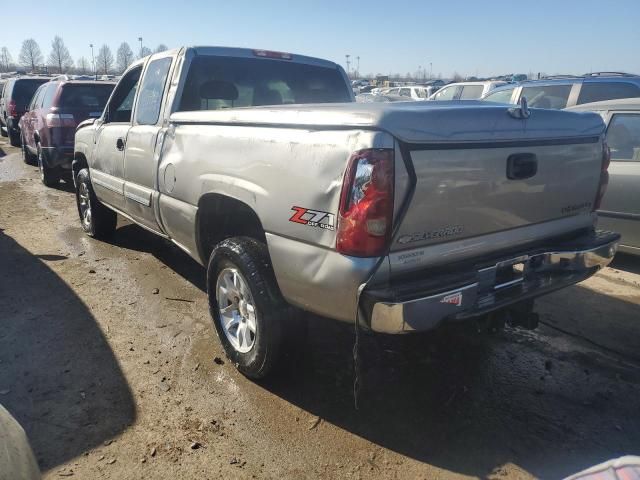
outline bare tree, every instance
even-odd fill
[[[49,53],[48,62],[50,67],[57,68],[59,73],[61,74],[73,67],[73,61],[70,54],[61,37],[55,36],[51,44],[52,48],[50,55]]]
[[[98,72],[101,72],[106,75],[112,70],[113,66],[114,59],[111,50],[106,44],[101,46],[98,52],[96,59],[96,68]]]
[[[164,44],[159,44],[156,48],[154,52],[155,53],[159,53],[168,50],[168,47]]]
[[[123,42],[119,47],[116,54],[117,62],[117,68],[120,73],[124,71],[132,62],[134,58],[133,52],[127,42]]]
[[[142,47],[141,51],[140,52],[140,57],[138,58],[143,58],[153,53],[150,48],[146,47]]]
[[[458,72],[454,72],[451,77],[454,83],[455,82],[459,82],[463,81],[463,77]]]
[[[83,75],[87,74],[87,72],[89,68],[89,64],[88,60],[84,57],[80,57],[79,59],[78,57],[77,64],[76,62],[78,72]]]
[[[40,49],[38,44],[34,39],[30,38],[23,41],[23,42],[19,56],[19,61],[23,66],[31,68],[31,71],[35,71],[37,66],[43,63],[43,57]]]
[[[0,50],[0,70],[6,72],[10,71],[13,61],[12,57],[7,47],[3,47]]]

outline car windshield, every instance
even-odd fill
[[[180,105],[180,110],[212,110],[228,108],[268,105],[342,102],[352,101],[339,69],[260,58],[237,58],[200,55],[194,59],[188,73]]]
[[[107,102],[114,87],[114,84],[68,84],[63,87],[58,106],[68,109],[88,109],[98,111],[102,111]]]
[[[50,79],[25,79],[21,80],[16,80],[11,97],[16,103],[18,105],[27,105],[31,100],[34,94],[41,84],[48,82]]]

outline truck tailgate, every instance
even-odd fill
[[[602,145],[598,136],[564,141],[513,141],[506,143],[453,145],[448,148],[413,144],[407,150],[415,175],[415,185],[391,249],[395,251],[484,235],[591,212],[599,186],[602,160]]]

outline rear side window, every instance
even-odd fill
[[[521,95],[526,97],[529,106],[534,108],[557,109],[561,109],[565,108],[572,88],[572,84],[559,85],[527,86],[523,87]]]
[[[23,105],[25,106],[29,104],[34,94],[39,87],[39,86],[49,80],[38,81],[40,80],[16,80],[11,97],[11,99],[15,101],[17,105]]]
[[[345,102],[351,101],[350,89],[338,69],[297,63],[289,61],[258,58],[241,58],[201,55],[195,57],[189,69],[180,103],[180,111],[203,110],[212,110],[239,107],[269,105]]]
[[[444,87],[435,94],[434,99],[437,100],[453,100],[456,96],[460,86],[451,86],[449,87]]]
[[[143,125],[155,125],[158,120],[162,103],[163,94],[170,67],[172,62],[172,57],[167,57],[154,60],[148,66],[144,76],[139,95],[138,105],[136,113],[136,123]]]
[[[41,106],[43,97],[43,93],[46,88],[47,87],[39,87],[37,91],[35,93],[28,107],[28,110],[31,110],[39,108]]]
[[[511,100],[513,93],[514,88],[507,88],[507,89],[496,91],[489,94],[482,99],[485,101],[508,104],[511,103]]]
[[[582,86],[578,100],[578,104],[625,98],[640,97],[640,87],[632,83],[626,82],[584,82]]]
[[[59,86],[59,83],[52,83],[47,86],[47,89],[44,97],[43,106],[44,108],[48,108],[52,106],[54,98]]]
[[[418,97],[423,99],[427,98],[427,90],[425,89],[419,88],[421,89],[415,89],[415,91]]]
[[[629,162],[631,161],[640,162],[640,114],[614,114],[607,131],[607,142],[611,150],[611,157],[612,161],[620,161]]]
[[[477,99],[481,97],[484,89],[483,85],[467,85],[462,87],[462,92],[459,99],[464,100]]]
[[[58,106],[66,110],[84,110],[94,112],[101,112],[104,108],[114,87],[112,84],[64,84],[58,103]]]

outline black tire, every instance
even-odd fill
[[[26,143],[23,136],[22,138],[21,136],[21,145],[23,162],[26,164],[31,165],[34,163],[34,156],[29,151]]]
[[[20,135],[17,131],[10,129],[8,129],[10,141],[10,145],[16,147],[21,147]]]
[[[280,293],[271,265],[266,245],[252,238],[246,237],[235,237],[223,241],[216,246],[210,256],[207,272],[207,289],[210,311],[216,331],[228,357],[241,373],[252,379],[261,379],[273,372],[283,346],[283,325],[290,321],[291,309]],[[220,273],[229,269],[236,269],[241,275],[253,299],[256,329],[253,344],[250,350],[244,353],[239,351],[233,346],[223,328],[217,297],[217,284]]]
[[[112,210],[102,204],[97,198],[92,187],[88,168],[83,168],[78,172],[75,183],[76,199],[80,221],[83,229],[89,236],[100,239],[106,238],[110,236],[115,232],[117,224],[117,214]],[[88,219],[85,218],[86,211],[81,203],[81,195],[84,199],[85,193],[89,208],[89,212]]]
[[[43,184],[48,187],[53,187],[59,184],[60,180],[60,173],[58,169],[48,167],[44,159],[43,151],[39,145],[37,145],[37,161],[39,169],[40,177]]]

